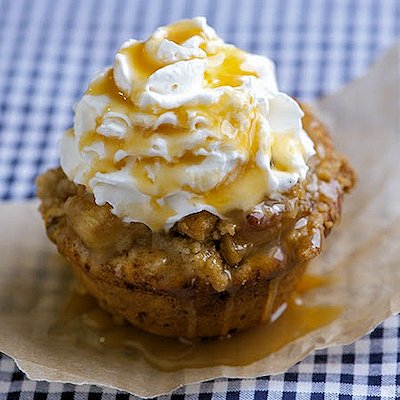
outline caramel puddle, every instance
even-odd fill
[[[118,351],[130,353],[135,356],[141,355],[153,366],[163,371],[174,371],[186,368],[199,368],[223,365],[230,366],[242,366],[250,364],[267,356],[277,351],[287,344],[308,333],[330,323],[340,315],[342,308],[338,306],[329,306],[325,305],[309,306],[304,305],[299,295],[295,296],[275,313],[275,320],[260,325],[254,328],[233,335],[228,339],[215,339],[196,341],[192,343],[171,338],[165,338],[143,332],[131,326],[119,326],[114,323],[111,316],[98,307],[96,300],[88,295],[82,295],[74,292],[55,327],[55,332],[67,333],[72,326],[79,331],[78,343],[82,345],[90,345],[102,351]],[[303,278],[299,285],[299,293],[329,284],[332,279],[308,275]]]
[[[301,278],[301,279],[297,285],[296,290],[297,294],[302,294],[311,290],[314,289],[326,286],[330,284],[333,284],[336,280],[336,278],[330,275],[306,275]]]

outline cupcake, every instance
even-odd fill
[[[95,78],[76,106],[73,128],[64,133],[61,140],[60,167],[46,172],[37,179],[37,191],[48,236],[56,245],[88,292],[110,313],[145,331],[164,336],[189,338],[225,336],[269,320],[271,316],[292,294],[309,261],[320,253],[326,237],[340,217],[343,195],[354,186],[354,174],[346,159],[335,151],[326,128],[313,116],[312,111],[278,90],[273,63],[265,57],[248,53],[224,42],[203,18],[199,17],[159,28],[144,42],[130,40],[124,43],[115,56],[114,64]]]

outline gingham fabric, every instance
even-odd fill
[[[70,0],[0,0],[0,200],[15,200],[34,197],[33,179],[37,174],[58,163],[57,141],[62,131],[72,124],[72,103],[78,99],[91,77],[105,66],[110,64],[117,47],[128,38],[144,38],[158,26],[186,17],[204,15],[224,39],[252,52],[267,55],[276,62],[279,82],[281,89],[302,99],[310,100],[335,90],[364,71],[369,64],[400,35],[400,0],[343,0],[333,1],[311,0],[197,0],[84,1]],[[184,387],[161,399],[313,399],[394,399],[400,397],[400,316],[395,316],[388,319],[371,334],[350,345],[316,352],[281,375],[247,380],[223,379]],[[0,399],[127,399],[129,395],[111,389],[58,383],[32,382],[24,376],[9,357],[0,354]]]

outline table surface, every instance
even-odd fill
[[[61,132],[72,124],[72,105],[79,97],[92,76],[110,63],[117,48],[127,38],[144,38],[157,27],[181,18],[203,15],[224,39],[252,52],[267,55],[275,61],[281,90],[305,100],[311,100],[335,90],[364,71],[384,49],[391,45],[400,33],[400,2],[396,0],[340,0],[334,1],[324,0],[218,0],[194,1],[186,0],[88,1],[66,0],[0,0],[0,200],[15,200],[34,197],[33,179],[37,174],[58,163],[57,143]],[[255,398],[316,399],[347,398],[394,399],[400,396],[400,316],[392,316],[368,335],[347,346],[340,346],[316,352],[281,375],[244,380],[238,379],[223,379],[187,386],[160,398],[187,399],[246,399]],[[0,399],[124,399],[130,397],[125,393],[101,387],[29,381],[9,357],[0,354]]]

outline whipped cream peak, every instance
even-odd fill
[[[143,222],[156,231],[167,230],[182,217],[205,209],[221,217],[234,210],[247,211],[268,196],[286,191],[305,178],[308,170],[307,161],[315,153],[313,143],[301,126],[302,112],[295,100],[278,90],[273,63],[265,57],[251,54],[225,43],[207,23],[202,16],[159,28],[144,42],[131,39],[124,43],[115,56],[114,65],[95,78],[76,106],[73,129],[63,135],[61,150],[61,165],[68,177],[76,183],[84,185],[93,194],[97,204],[110,204],[112,212],[126,222]]]

